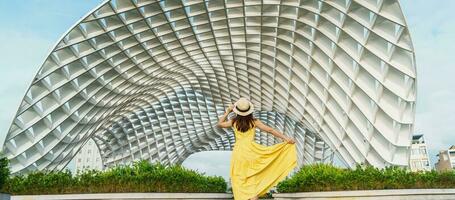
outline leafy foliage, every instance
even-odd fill
[[[326,191],[355,190],[368,190],[391,189],[411,189],[434,188],[455,188],[455,172],[439,172],[435,171],[423,172],[412,172],[402,168],[396,167],[388,167],[384,169],[380,169],[370,166],[361,167],[357,166],[354,170],[338,168],[332,165],[322,164],[308,165],[303,167],[293,176],[284,180],[277,185],[277,191],[282,193],[301,192]]]
[[[184,168],[180,165],[174,165],[166,166],[159,163],[152,164],[145,160],[134,162],[132,166],[116,166],[105,171],[91,170],[87,170],[80,172],[73,176],[69,170],[57,172],[53,171],[39,171],[33,172],[27,175],[18,175],[10,178],[5,185],[4,190],[14,195],[41,194],[89,193],[139,192],[208,192],[225,193],[227,186],[225,180],[220,176],[207,176],[196,171]]]
[[[0,154],[0,190],[5,183],[8,178],[10,173],[9,168],[9,163],[8,159],[1,154],[1,151]]]

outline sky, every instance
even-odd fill
[[[452,59],[455,51],[455,9],[455,0],[401,0],[401,5],[409,27],[416,55],[417,71],[417,105],[416,110],[415,133],[424,134],[427,141],[432,166],[436,161],[436,155],[438,151],[455,144],[455,88],[455,77],[455,65]],[[36,0],[18,1],[0,0],[0,147],[1,147],[12,120],[23,97],[33,78],[44,60],[55,44],[68,29],[95,7],[103,1],[99,0]],[[191,155],[182,165],[210,175],[221,175],[228,181],[229,173],[229,162],[230,152],[226,151],[204,152]]]

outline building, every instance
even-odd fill
[[[439,152],[438,157],[438,161],[435,165],[436,170],[439,171],[450,171],[454,169],[455,169],[455,145],[453,145],[447,150],[443,150]]]
[[[425,141],[424,136],[421,134],[417,135],[414,135],[412,139],[411,149],[410,162],[410,167],[411,171],[430,171],[431,167],[427,149],[427,145]]]
[[[81,146],[91,139],[98,145],[104,164],[108,167],[143,159],[166,164],[181,163],[193,153],[203,151],[232,150],[235,139],[231,130],[217,128],[215,124],[229,103],[235,102],[239,97],[248,97],[255,106],[257,118],[295,138],[298,155],[298,167],[308,163],[331,162],[335,152],[349,168],[362,163],[382,168],[391,165],[409,166],[410,142],[414,125],[416,93],[416,72],[414,51],[409,31],[398,0],[374,1],[369,0],[245,1],[197,1],[113,0],[103,2],[82,18],[62,36],[43,63],[26,92],[8,132],[3,149],[10,161],[12,174],[44,169],[61,170],[74,158]],[[257,134],[256,141],[267,146],[281,141],[268,134]]]
[[[94,141],[91,138],[81,149],[76,155],[74,158],[75,166],[75,171],[83,171],[87,169],[90,169],[103,170],[103,165],[99,151],[97,146]]]

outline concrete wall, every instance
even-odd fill
[[[444,150],[439,152],[438,157],[439,158],[437,163],[435,165],[435,169],[438,171],[450,171],[454,169],[454,165],[453,163],[455,159],[455,157],[451,155],[454,151],[455,153],[455,147],[452,147],[448,150]]]
[[[407,200],[440,200],[455,199],[455,189],[406,189],[404,190],[380,190],[358,191],[345,191],[323,192],[313,192],[291,193],[276,193],[272,195],[275,200],[329,200],[327,199],[334,200],[332,199],[341,200]]]
[[[0,200],[10,200],[10,195],[8,194],[0,193]]]
[[[277,193],[273,194],[274,200],[335,200],[333,199],[340,200],[440,200],[455,199],[455,189],[406,189],[404,190],[379,190],[357,191],[344,191],[322,192],[283,193]],[[222,200],[232,200],[233,198],[232,193],[96,193],[94,194],[76,194],[54,195],[21,195],[11,196],[11,200],[86,200],[90,199],[105,200],[124,200],[128,199],[143,200],[155,200],[159,199],[166,200],[207,200],[211,199]],[[9,200],[9,197],[0,194],[0,200]]]
[[[159,199],[170,200],[178,200],[176,199],[185,200],[202,200],[206,199],[227,200],[232,200],[233,198],[232,194],[228,193],[95,193],[93,194],[75,194],[53,195],[19,195],[11,196],[11,200],[86,200],[90,199],[105,200],[123,200],[127,199],[146,200],[155,200]]]

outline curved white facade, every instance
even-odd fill
[[[380,167],[395,165],[407,166],[415,113],[416,87],[416,74],[414,53],[408,29],[397,0],[236,0],[186,1],[113,0],[105,2],[81,20],[61,39],[47,58],[35,77],[20,106],[8,133],[3,150],[10,160],[13,173],[44,169],[61,170],[89,138],[93,138],[100,149],[103,161],[107,166],[139,159],[148,159],[165,163],[180,163],[195,151],[230,150],[235,141],[232,131],[216,128],[215,124],[227,105],[241,97],[249,97],[257,109],[256,116],[297,139],[299,166],[306,163],[331,161],[334,151],[351,167],[359,163],[367,163]],[[269,145],[281,141],[268,134],[257,134],[257,143]]]

